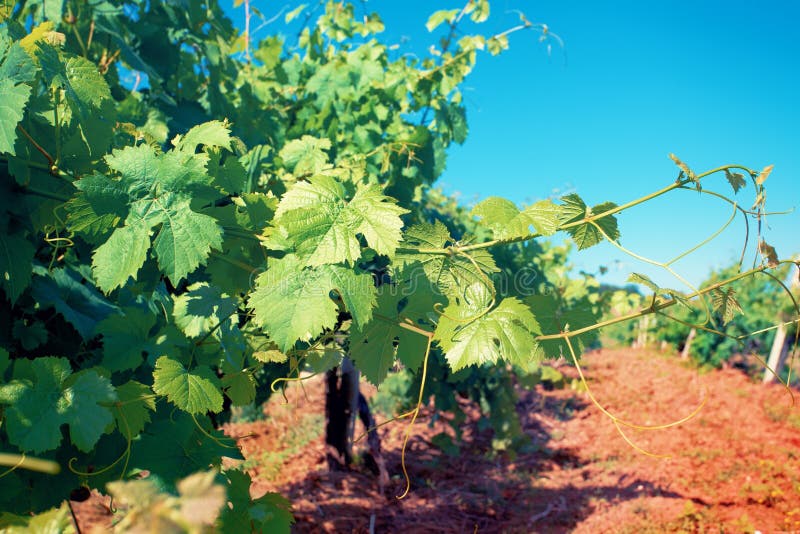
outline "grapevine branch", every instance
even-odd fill
[[[688,178],[683,178],[659,190],[624,204],[599,213],[590,215],[578,220],[560,225],[557,230],[566,230],[610,216],[644,203],[683,187],[690,183],[694,183],[710,175],[730,169],[737,169],[744,170],[752,175],[756,175],[759,173],[741,165],[731,164],[718,167],[698,175],[694,179]],[[459,252],[470,252],[476,250],[487,249],[498,245],[525,242],[544,236],[540,233],[531,233],[527,235],[503,239],[495,239],[470,245],[454,245],[442,248],[426,247],[399,247],[396,251],[409,254],[449,255]]]

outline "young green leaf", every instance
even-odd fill
[[[649,277],[643,274],[637,273],[631,273],[626,281],[630,283],[643,285],[651,290],[655,293],[658,293],[660,289]]]
[[[561,198],[563,203],[560,208],[561,212],[561,226],[570,225],[566,230],[571,236],[580,250],[596,245],[603,239],[603,233],[596,227],[598,226],[610,239],[615,240],[619,238],[619,232],[615,216],[610,215],[592,220],[597,226],[587,221],[580,224],[576,224],[590,217],[599,215],[616,207],[616,204],[609,202],[599,204],[589,209],[581,198],[576,194],[571,194]]]
[[[230,374],[226,374],[222,379],[222,389],[236,407],[249,404],[255,400],[256,396],[256,381],[251,372],[245,370]]]
[[[458,15],[460,11],[459,9],[454,9],[452,10],[443,10],[437,11],[430,15],[429,19],[426,23],[426,27],[429,32],[433,32],[438,26],[445,22],[452,23]]]
[[[229,126],[226,121],[213,120],[197,125],[191,128],[185,135],[176,137],[172,142],[176,150],[192,154],[194,154],[198,146],[202,145],[208,147],[219,147],[231,150],[231,139]]]
[[[22,293],[30,284],[32,276],[32,266],[35,250],[30,241],[18,234],[8,234],[3,231],[0,235],[0,286],[11,303],[15,303]]]
[[[461,254],[423,254],[412,252],[404,252],[397,255],[396,262],[401,270],[415,264],[421,264],[427,277],[438,292],[451,296],[459,295],[467,287],[478,282],[485,285],[488,275],[499,271],[490,253],[483,249],[469,252],[469,257]],[[404,246],[422,249],[440,250],[454,241],[446,227],[439,220],[433,224],[423,223],[411,227],[404,234]]]
[[[14,147],[17,136],[17,125],[23,118],[25,108],[31,93],[31,87],[25,84],[15,85],[13,80],[6,78],[0,80],[0,94],[4,95],[0,102],[0,153],[6,153],[15,154]]]
[[[400,217],[406,210],[397,206],[394,199],[384,195],[379,185],[360,185],[352,196],[345,185],[331,177],[318,175],[313,177],[307,182],[299,182],[283,196],[277,210],[274,224],[287,232],[289,240],[293,242],[297,253],[310,266],[347,262],[352,264],[361,256],[361,247],[357,234],[363,235],[368,245],[380,254],[392,257],[401,238],[402,221]]]
[[[280,150],[279,155],[287,169],[296,176],[300,176],[316,174],[328,165],[328,155],[324,152],[331,148],[331,143],[329,139],[320,139],[305,134],[301,139],[296,139],[289,142]]]
[[[727,180],[731,186],[734,191],[734,193],[738,193],[739,190],[746,185],[746,181],[741,173],[733,173],[729,170],[725,168],[725,175]]]
[[[116,229],[105,243],[95,249],[92,259],[94,277],[98,287],[102,289],[105,293],[109,293],[118,287],[124,286],[130,278],[136,279],[137,273],[145,262],[150,245],[150,227],[143,223],[126,226]]]
[[[30,363],[31,377],[14,380],[0,388],[0,403],[8,405],[5,410],[5,428],[10,442],[24,451],[38,453],[56,448],[62,441],[61,426],[65,424],[69,427],[71,442],[79,449],[87,452],[91,450],[113,418],[108,408],[102,405],[117,400],[117,396],[109,380],[90,368],[73,375],[68,361],[64,358],[40,357]]]
[[[541,333],[545,335],[559,334],[568,331],[575,331],[596,324],[598,318],[590,301],[585,297],[568,303],[553,295],[534,295],[525,299],[525,303],[532,309],[541,326]],[[550,358],[569,357],[569,348],[564,340],[560,339],[541,340],[537,352],[537,358]],[[590,331],[571,337],[572,346],[577,356],[597,339],[597,331]]]
[[[113,372],[118,372],[136,368],[140,366],[148,354],[155,352],[156,348],[152,342],[151,331],[156,323],[156,317],[141,308],[124,308],[120,314],[112,314],[97,325],[95,333],[102,335],[103,349],[103,366]]]
[[[530,228],[532,221],[524,211],[520,211],[512,201],[498,197],[489,197],[475,206],[469,214],[480,218],[482,223],[491,229],[496,239],[504,239],[520,237],[530,234]]]
[[[485,314],[491,295],[483,284],[475,284],[469,287],[462,298],[453,300],[445,309],[436,328],[434,339],[442,349],[451,368],[455,371],[469,365],[478,365],[503,359],[516,363],[523,363],[534,357],[537,344],[533,336],[541,333],[539,325],[531,310],[523,303],[512,297],[504,299],[497,307]]]
[[[718,288],[713,290],[711,295],[712,299],[713,309],[721,316],[723,325],[728,324],[738,314],[743,314],[742,309],[738,301],[735,297],[736,293],[732,287]]]
[[[116,388],[118,400],[112,411],[118,431],[128,439],[132,439],[139,435],[151,419],[151,412],[155,412],[155,400],[149,387],[141,383],[132,380]]]
[[[32,283],[31,294],[41,308],[45,309],[51,307],[61,314],[75,329],[85,341],[94,337],[97,324],[108,316],[118,312],[118,308],[108,300],[90,284],[84,282],[84,278],[81,273],[70,267],[66,267],[49,270],[40,266],[33,266],[35,276]]]
[[[421,365],[428,341],[424,335],[406,327],[410,326],[423,329],[429,313],[434,313],[434,303],[444,301],[421,271],[412,267],[395,274],[393,283],[381,286],[378,290],[378,304],[371,321],[366,324],[353,326],[350,332],[349,355],[370,382],[376,386],[383,382],[398,357],[409,369],[416,369]]]
[[[342,298],[345,309],[350,312],[356,325],[364,324],[370,320],[375,300],[375,289],[371,274],[362,274],[339,266],[329,265],[304,269],[298,257],[290,255],[280,260],[272,261],[267,271],[260,275],[256,282],[256,289],[250,296],[247,306],[255,311],[254,322],[268,332],[271,338],[283,352],[289,351],[297,340],[307,341],[316,337],[326,328],[334,328],[338,315],[338,307],[330,295],[333,290]]]
[[[237,310],[237,302],[219,289],[204,282],[199,282],[188,286],[188,291],[174,298],[173,314],[175,319],[175,323],[184,333],[188,338],[197,338],[207,334],[217,327],[223,321],[238,322],[238,317],[234,317]]]
[[[155,365],[153,390],[160,395],[164,395],[180,409],[190,414],[199,414],[208,412],[219,413],[222,409],[223,399],[220,389],[219,379],[208,367],[200,366],[188,371],[181,363],[167,356],[162,356],[157,360]]]

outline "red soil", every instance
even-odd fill
[[[458,456],[448,456],[430,443],[433,436],[448,429],[442,420],[430,426],[431,416],[422,417],[414,428],[406,458],[413,487],[404,500],[394,498],[406,488],[399,461],[405,421],[397,421],[379,429],[392,481],[385,495],[379,493],[375,478],[364,469],[333,473],[327,471],[320,418],[324,408],[321,382],[306,383],[304,390],[292,388],[287,406],[275,399],[268,404],[266,421],[228,426],[229,435],[250,436],[240,440],[254,484],[251,491],[255,497],[266,491],[280,491],[293,502],[297,532],[400,532],[404,533],[537,532],[754,532],[800,531],[800,408],[792,406],[791,395],[779,386],[762,386],[735,369],[703,373],[680,363],[675,356],[643,351],[602,350],[585,356],[583,366],[593,394],[606,409],[625,420],[644,425],[662,425],[690,414],[708,396],[700,414],[680,426],[664,430],[642,431],[623,427],[628,438],[641,449],[667,458],[650,457],[625,442],[608,416],[601,413],[580,386],[553,391],[522,391],[517,408],[532,447],[514,458],[491,453],[491,431],[478,431],[476,407],[463,403],[468,417]],[[285,452],[288,431],[311,433],[309,442]],[[570,380],[578,376],[574,368],[563,365],[559,368]]]

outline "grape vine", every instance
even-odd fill
[[[215,1],[178,3],[157,1],[28,1],[0,7],[0,310],[0,466],[1,527],[27,524],[23,516],[57,507],[75,488],[99,488],[130,508],[119,528],[133,528],[140,504],[167,524],[198,532],[216,525],[224,532],[289,531],[289,502],[274,493],[251,500],[248,474],[222,465],[222,457],[242,459],[237,446],[214,425],[231,407],[249,405],[307,369],[322,373],[349,357],[369,381],[378,386],[398,364],[413,372],[407,439],[422,406],[433,398],[437,410],[452,410],[459,392],[487,405],[495,423],[497,449],[512,448],[522,437],[513,412],[510,373],[532,374],[543,359],[568,357],[578,366],[581,352],[594,343],[597,329],[714,296],[714,309],[733,309],[732,294],[720,300],[716,289],[786,263],[762,240],[759,265],[688,293],[655,287],[648,305],[601,323],[596,300],[585,281],[564,279],[566,251],[542,239],[563,231],[580,250],[606,240],[620,248],[617,215],[659,196],[690,187],[731,203],[747,219],[762,220],[768,173],[730,164],[697,175],[678,158],[679,178],[653,194],[619,205],[607,201],[590,207],[576,194],[520,207],[494,196],[467,211],[432,186],[445,167],[447,147],[467,139],[467,122],[460,87],[481,53],[501,54],[513,32],[534,30],[544,41],[558,37],[522,16],[520,24],[494,36],[467,33],[490,17],[487,0],[470,0],[459,9],[433,13],[427,28],[445,27],[443,44],[422,60],[405,56],[374,38],[384,28],[377,14],[356,18],[351,4],[324,1],[315,23],[309,11],[294,45],[275,35],[251,44],[249,28],[241,35]],[[701,185],[701,180],[722,172],[736,195],[750,177],[757,198],[751,211]],[[496,283],[498,278],[533,266],[543,275],[527,286]],[[209,509],[202,518],[180,515],[187,502]],[[64,506],[29,521],[65,521]],[[132,70],[139,76],[135,85],[120,82]],[[638,427],[607,413],[615,425]],[[302,14],[302,6],[286,15],[287,23]]]

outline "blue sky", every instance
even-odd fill
[[[514,10],[522,10],[531,21],[546,23],[565,43],[564,49],[554,46],[550,55],[532,31],[512,35],[509,50],[499,57],[481,56],[464,89],[471,135],[463,146],[451,150],[447,169],[439,182],[447,192],[458,194],[465,205],[496,194],[523,203],[565,192],[577,192],[591,205],[607,200],[622,203],[666,186],[677,177],[677,169],[667,156],[672,151],[698,172],[732,162],[759,168],[772,163],[776,168],[766,183],[770,210],[796,209],[791,215],[769,217],[763,234],[783,258],[800,251],[800,192],[800,47],[795,26],[800,17],[800,2],[744,1],[601,2],[500,0],[493,2],[490,22],[469,30],[491,35],[518,23]],[[636,252],[663,262],[715,232],[731,216],[730,206],[693,192],[678,191],[666,198],[621,214],[622,243]],[[459,2],[369,0],[367,9],[380,13],[387,28],[381,39],[402,45],[420,54],[440,36],[428,33],[424,25],[431,11],[460,7]],[[718,239],[674,265],[691,283],[699,283],[712,268],[730,264],[741,252],[744,230],[740,215]],[[580,268],[595,272],[600,264],[611,268],[600,280],[622,284],[630,271],[646,273],[662,285],[679,288],[681,284],[666,273],[625,256],[607,244],[573,255],[573,262]],[[723,175],[703,182],[706,189],[731,193]],[[751,206],[754,191],[750,187],[736,196],[743,205]],[[278,11],[257,0],[252,3],[268,17]],[[282,19],[262,29],[262,35],[280,30]]]

